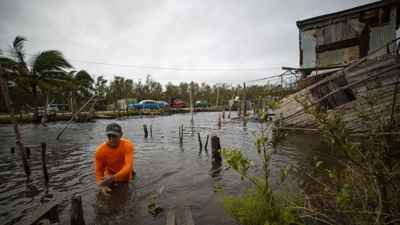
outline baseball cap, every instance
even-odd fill
[[[120,125],[116,123],[111,123],[107,125],[105,130],[107,135],[109,134],[116,135],[121,135],[122,137],[123,131],[122,133],[122,129]]]

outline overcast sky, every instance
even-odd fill
[[[298,67],[298,32],[296,21],[373,2],[369,0],[222,0],[176,0],[154,1],[149,0],[103,1],[96,0],[64,1],[53,0],[41,1],[13,0],[0,0],[0,49],[8,51],[15,36],[22,35],[28,39],[25,46],[26,53],[35,54],[40,51],[53,49],[60,50],[77,70],[84,69],[95,76],[103,75],[110,80],[116,75],[136,80],[145,78],[146,74],[151,74],[153,78],[165,84],[169,81],[176,83],[193,80],[199,82],[236,84],[241,82],[279,74],[281,66]]]

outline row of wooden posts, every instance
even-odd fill
[[[212,135],[211,138],[211,139],[212,159],[214,160],[221,161],[221,153],[220,139],[216,135]],[[183,124],[178,127],[179,141],[180,145],[184,144],[183,143]],[[200,133],[199,132],[197,133],[198,139],[200,153],[203,149],[202,139]],[[210,136],[208,135],[207,134],[204,148],[204,149],[207,153],[208,144]]]
[[[41,146],[41,157],[42,167],[45,184],[45,186],[47,186],[49,181],[49,176],[47,170],[47,165],[46,154],[47,144],[44,142],[42,142],[40,146]],[[29,164],[27,160],[28,159],[30,159],[31,151],[30,147],[25,147],[25,152],[21,153],[26,157],[22,157],[23,164],[25,173],[28,179],[30,178],[31,172]],[[15,153],[15,147],[11,147],[10,149],[11,153]]]

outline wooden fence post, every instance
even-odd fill
[[[71,201],[70,220],[70,224],[73,225],[85,225],[85,223],[83,215],[82,203],[81,196],[78,195],[78,196],[73,197]]]
[[[207,151],[208,143],[209,139],[209,135],[207,135],[205,144],[204,149],[205,147],[205,151]]]
[[[144,133],[144,137],[147,138],[148,136],[148,132],[147,125],[145,124],[143,124]]]
[[[27,159],[31,159],[30,158],[31,151],[29,147],[25,147],[26,157]]]
[[[213,135],[212,137],[211,135],[211,139],[212,155],[212,161],[214,162],[221,163],[222,159],[221,154],[220,148],[221,150],[220,140],[217,136]]]
[[[202,149],[202,143],[200,133],[198,133],[198,138],[199,146],[200,152]]]
[[[45,186],[47,186],[49,181],[49,178],[47,170],[46,159],[46,143],[42,142],[44,143],[41,143],[41,149],[42,147],[41,151],[42,165],[42,166],[44,177],[45,182]]]
[[[152,131],[152,125],[151,123],[149,127],[150,131],[150,137],[154,136],[151,134],[153,134]]]
[[[181,146],[183,143],[183,123],[179,128],[179,142]]]

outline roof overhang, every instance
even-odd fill
[[[341,11],[333,13],[323,15],[303,20],[297,21],[296,24],[299,29],[301,29],[306,26],[310,25],[315,24],[329,20],[346,17],[362,12],[377,8],[380,8],[385,6],[396,5],[400,5],[400,0],[384,0],[376,2],[356,7]]]

